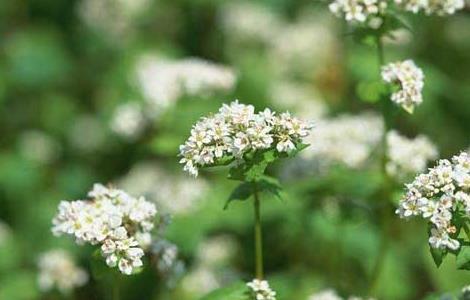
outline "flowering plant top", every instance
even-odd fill
[[[63,201],[59,204],[57,215],[53,218],[53,233],[58,236],[65,234],[74,236],[78,244],[84,244],[101,245],[101,254],[106,260],[106,264],[111,267],[117,266],[122,273],[128,275],[134,273],[136,268],[143,266],[142,258],[145,250],[151,243],[150,231],[154,228],[154,219],[157,212],[155,205],[143,197],[135,198],[123,191],[118,189],[106,187],[96,183],[88,194],[89,200]]]
[[[421,216],[430,221],[430,232],[429,243],[432,248],[444,251],[457,251],[463,244],[463,240],[460,236],[461,229],[465,230],[467,234],[470,234],[468,226],[470,214],[470,157],[467,152],[463,152],[459,155],[455,155],[451,160],[444,159],[439,161],[436,167],[430,168],[428,173],[418,175],[412,183],[406,185],[406,193],[400,203],[397,213],[400,217],[407,218],[414,216]]]
[[[262,174],[268,163],[273,162],[276,158],[289,155],[301,150],[307,146],[302,142],[312,128],[312,124],[293,117],[288,111],[278,115],[267,108],[256,114],[254,106],[243,104],[235,101],[229,104],[224,104],[217,113],[200,119],[193,127],[190,136],[184,144],[180,146],[181,163],[184,164],[184,170],[196,177],[200,168],[206,167],[232,164],[231,177],[235,179],[250,181],[254,179],[249,171],[254,171],[253,166],[258,166],[257,176]]]

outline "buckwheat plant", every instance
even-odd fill
[[[262,236],[260,210],[260,192],[269,192],[279,197],[281,187],[277,179],[265,175],[265,171],[268,165],[281,158],[292,156],[306,147],[303,141],[312,128],[312,124],[293,117],[287,112],[277,114],[268,108],[256,113],[254,106],[243,104],[235,101],[229,104],[224,104],[217,113],[202,118],[193,126],[190,136],[184,144],[180,146],[181,163],[184,164],[184,170],[194,176],[198,175],[200,169],[207,167],[222,166],[228,166],[230,179],[241,181],[240,185],[234,190],[227,202],[226,208],[231,201],[240,200],[246,200],[252,196],[254,200],[255,224],[255,244],[256,264],[255,268],[256,280],[249,284],[254,294],[254,299],[274,299],[276,294],[269,292],[265,287],[270,287],[263,280]]]
[[[387,83],[393,84],[398,90],[392,93],[391,97],[391,101],[400,106],[408,112],[413,113],[415,107],[423,102],[422,91],[424,84],[424,73],[417,67],[413,61],[408,59],[404,61],[392,63],[382,67],[381,75],[383,80]]]
[[[387,2],[384,0],[335,0],[329,4],[329,8],[332,13],[339,17],[345,18],[346,22],[357,23],[366,23],[370,27],[375,28],[379,27],[382,23],[382,16],[387,6]]]
[[[467,235],[467,240],[470,240],[470,231],[469,227],[470,217],[470,157],[468,152],[463,152],[449,160],[445,159],[439,160],[438,164],[426,173],[418,175],[411,183],[406,185],[406,192],[396,212],[401,218],[410,218],[416,216],[420,216],[429,221],[429,242],[434,259],[439,266],[443,258],[449,251],[457,255],[457,265],[461,268],[468,269],[470,262],[468,255],[470,250],[468,246],[461,247],[465,239],[459,233],[463,230]]]
[[[112,187],[106,187],[100,184],[95,184],[89,193],[87,200],[65,201],[60,202],[57,215],[53,218],[53,233],[58,236],[66,234],[73,236],[78,244],[88,244],[100,246],[101,254],[109,267],[117,267],[122,274],[131,275],[143,265],[142,259],[145,250],[150,245],[151,239],[150,232],[154,226],[153,221],[157,212],[154,204],[141,197],[135,198],[123,191]]]

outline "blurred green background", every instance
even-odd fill
[[[53,237],[49,229],[59,201],[83,198],[94,182],[111,183],[156,202],[160,211],[174,215],[164,236],[179,247],[179,254],[185,265],[185,273],[172,286],[148,263],[143,273],[121,280],[124,299],[198,299],[212,290],[232,282],[251,280],[253,270],[252,207],[247,203],[233,203],[227,211],[222,208],[235,183],[226,180],[223,171],[204,172],[196,179],[189,178],[178,163],[178,147],[187,137],[192,124],[200,117],[216,110],[223,103],[236,99],[261,109],[267,106],[279,110],[286,109],[315,121],[375,111],[379,113],[377,84],[379,72],[375,47],[354,41],[347,26],[328,12],[327,3],[311,0],[288,1],[146,0],[1,0],[0,5],[0,282],[0,299],[11,300],[45,299],[109,299],[109,286],[93,279],[70,295],[41,291],[37,283],[37,261],[40,254],[54,248],[68,249],[82,267],[90,268],[90,248],[77,246],[71,239]],[[263,222],[266,274],[279,299],[306,299],[317,291],[330,288],[345,296],[353,295],[366,296],[373,265],[379,255],[384,255],[375,293],[379,299],[422,299],[432,294],[451,293],[470,283],[470,273],[456,270],[454,258],[448,258],[438,270],[434,265],[427,246],[426,223],[417,221],[403,222],[387,210],[392,226],[385,233],[381,228],[381,209],[386,201],[378,195],[382,178],[372,151],[367,162],[353,168],[336,163],[321,167],[322,158],[315,158],[307,171],[302,161],[292,160],[277,165],[269,172],[279,175],[285,187],[284,201],[263,197]],[[437,145],[442,159],[470,146],[470,16],[467,10],[448,17],[405,15],[413,31],[401,30],[385,43],[386,61],[412,58],[425,72],[424,102],[412,116],[402,113],[396,117],[395,128],[405,135],[425,134]],[[158,86],[162,81],[148,73],[142,77],[136,75],[143,66],[138,61],[147,56],[162,57],[173,61],[197,57],[232,68],[237,80],[232,88],[199,95],[182,94],[151,112],[147,111],[148,95],[142,85]],[[117,110],[130,103],[138,105],[145,115],[116,117]],[[378,249],[384,234],[388,240],[386,253]],[[397,185],[397,200],[402,186]]]

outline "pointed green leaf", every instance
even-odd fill
[[[248,182],[244,182],[237,186],[232,192],[226,202],[224,208],[224,210],[228,208],[229,204],[233,201],[244,201],[248,199],[254,192],[254,188],[253,183]]]
[[[447,254],[447,251],[444,249],[430,247],[430,251],[433,259],[437,267],[438,267],[442,264],[443,260]]]
[[[456,259],[457,268],[460,269],[470,270],[470,246],[462,246],[459,250],[459,252]]]

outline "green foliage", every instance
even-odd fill
[[[442,263],[444,259],[447,255],[448,254],[447,250],[443,249],[430,247],[430,252],[432,256],[434,262],[437,267],[439,267]]]
[[[470,270],[470,246],[465,245],[460,247],[459,252],[456,259],[456,264],[458,269]]]

